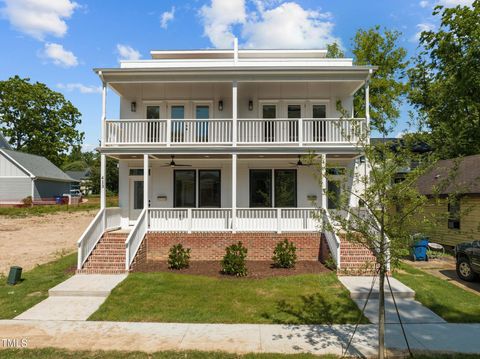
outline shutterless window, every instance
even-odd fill
[[[326,141],[326,121],[314,121],[312,126],[313,134],[313,142],[322,142]],[[315,119],[321,119],[326,118],[326,105],[312,105],[312,117]]]
[[[133,168],[129,169],[129,175],[132,176],[143,176],[144,174],[144,169],[142,168]],[[149,176],[151,175],[151,171],[149,168]]]
[[[138,210],[143,209],[144,203],[144,185],[143,181],[134,181],[133,186],[133,209]]]
[[[451,198],[450,200],[449,198],[448,209],[448,228],[451,229],[460,229],[460,199],[458,198]]]
[[[175,207],[188,207],[192,208],[196,207],[196,170],[174,170],[174,203]]]
[[[221,208],[221,175],[220,170],[199,170],[199,207],[208,207]]]
[[[250,207],[272,207],[272,172],[270,169],[260,170],[250,170],[250,176],[249,180],[250,186]]]
[[[147,106],[146,109],[146,118],[149,119],[160,119],[160,106]]]
[[[301,105],[297,104],[295,105],[288,105],[287,108],[287,117],[290,119],[297,119],[301,118]],[[293,122],[288,121],[289,140],[292,142],[296,142],[298,139],[298,123],[297,121]]]
[[[264,142],[274,142],[275,140],[275,121],[265,121],[264,124]],[[262,108],[262,118],[265,119],[275,119],[276,117],[276,105],[263,105]]]
[[[210,118],[210,107],[207,105],[197,105],[195,109],[196,119],[201,121],[196,121],[196,131],[197,141],[202,142],[208,142],[208,126],[209,124],[207,120]]]
[[[275,179],[274,183],[275,191],[275,207],[297,207],[297,170],[292,170],[282,169],[274,171]]]
[[[171,126],[171,132],[172,142],[184,142],[184,125],[183,121],[178,121],[184,119],[185,115],[185,109],[183,105],[174,105],[176,106],[171,106],[170,111],[170,115],[171,119],[177,121],[172,121]]]

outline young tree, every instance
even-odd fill
[[[414,65],[408,72],[410,84],[409,99],[411,103],[418,112],[418,122],[425,127],[427,136],[437,152],[444,159],[480,153],[480,80],[480,0],[474,0],[471,6],[459,6],[452,8],[435,7],[432,15],[440,17],[441,21],[437,31],[423,31],[420,38],[421,53],[415,58]]]
[[[77,130],[77,126],[81,123],[80,112],[73,106],[71,102],[66,100],[63,95],[50,89],[44,84],[37,82],[31,84],[29,79],[15,76],[5,81],[0,81],[0,129],[8,139],[14,149],[44,156],[58,166],[62,165],[64,158],[72,147],[79,145],[83,139],[83,133]]]
[[[327,45],[327,53],[326,57],[329,58],[343,58],[346,56],[345,55],[339,44],[336,42]]]
[[[362,29],[358,30],[353,40],[354,65],[369,65],[378,67],[372,75],[370,83],[370,113],[372,129],[378,130],[380,133],[391,130],[395,125],[400,113],[399,108],[402,102],[402,98],[406,94],[407,86],[402,80],[408,62],[405,58],[407,53],[405,49],[397,44],[401,34],[396,31],[392,31],[385,29],[381,31],[380,26],[375,27],[367,30]],[[355,117],[365,117],[365,93],[363,88],[355,94],[354,103]]]

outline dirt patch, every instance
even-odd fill
[[[247,261],[247,268],[248,272],[247,276],[242,278],[258,279],[270,277],[295,275],[304,274],[313,274],[329,272],[330,270],[326,268],[323,264],[317,261],[299,261],[294,268],[288,269],[278,268],[274,268],[271,261]],[[191,261],[189,268],[178,270],[169,269],[167,261],[150,261],[138,267],[135,272],[168,272],[181,274],[202,275],[219,278],[224,278],[228,279],[235,278],[221,273],[221,265],[219,261]]]
[[[40,216],[35,216],[23,218],[11,218],[0,216],[0,274],[7,274],[10,266],[15,265],[21,266],[25,271],[33,268],[38,264],[46,263],[55,259],[61,254],[71,253],[76,250],[76,243],[95,215],[96,211],[65,212]]]

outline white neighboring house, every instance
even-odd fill
[[[354,66],[351,59],[326,59],[326,50],[239,50],[236,45],[233,50],[151,51],[151,60],[122,61],[119,68],[99,68],[95,70],[103,84],[101,155],[101,211],[79,241],[78,269],[96,271],[131,270],[140,248],[143,258],[165,259],[169,244],[185,239],[186,246],[193,246],[191,255],[197,259],[218,259],[218,237],[244,241],[250,245],[249,254],[254,259],[268,259],[268,253],[261,252],[284,237],[296,241],[301,260],[317,259],[321,248],[321,239],[315,214],[321,209],[325,210],[324,220],[329,220],[328,211],[333,209],[321,190],[341,191],[336,182],[317,181],[314,170],[301,162],[300,156],[313,152],[340,176],[345,176],[344,168],[366,171],[353,128],[369,126],[368,83],[374,67]],[[106,156],[119,160],[119,208],[106,208],[105,191]],[[101,239],[105,231],[123,227],[126,233],[119,247],[116,265],[100,255]],[[353,95],[366,86],[367,118],[342,118],[336,108],[337,100],[353,117]],[[340,269],[341,263],[341,239],[333,233],[322,233],[329,251]],[[120,119],[111,119],[106,114],[107,87],[120,97]],[[196,248],[197,241],[211,247],[211,255],[206,252]],[[260,250],[251,245],[254,237],[261,241]],[[358,205],[352,197],[352,207]]]
[[[56,204],[56,197],[63,197],[63,195],[70,195],[70,190],[72,183],[78,182],[67,175],[50,161],[44,157],[30,154],[5,148],[0,148],[0,205],[18,205],[23,204],[23,200],[28,197],[32,198],[33,203],[42,204]]]

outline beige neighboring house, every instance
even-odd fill
[[[431,213],[435,223],[433,227],[425,231],[431,241],[454,247],[458,243],[475,240],[480,240],[480,154],[462,158],[439,161],[432,170],[421,177],[418,182],[419,192],[431,198],[427,207],[427,213]]]

